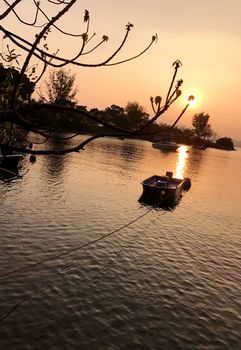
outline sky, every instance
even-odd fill
[[[84,32],[85,28],[81,20],[86,8],[90,13],[91,18],[89,34],[96,33],[92,44],[96,43],[104,34],[109,36],[109,40],[91,55],[84,58],[83,62],[95,63],[110,56],[119,44],[125,33],[125,26],[129,22],[134,25],[127,43],[118,57],[122,59],[138,54],[150,42],[152,35],[157,34],[159,39],[146,54],[132,61],[117,66],[96,68],[85,68],[69,67],[71,72],[76,74],[76,84],[78,88],[78,102],[82,105],[86,105],[88,109],[97,107],[103,109],[114,104],[125,107],[128,102],[138,102],[151,116],[150,97],[160,95],[165,98],[173,73],[172,63],[177,59],[181,60],[182,66],[179,72],[178,78],[183,79],[182,96],[170,110],[159,120],[165,123],[173,122],[185,105],[187,96],[192,93],[196,98],[196,104],[190,108],[180,121],[179,126],[191,127],[193,114],[203,112],[209,114],[211,127],[219,136],[231,137],[236,140],[241,140],[241,27],[240,23],[241,11],[241,0],[204,0],[200,1],[192,0],[151,0],[147,1],[133,0],[124,0],[120,1],[110,0],[79,0],[73,11],[69,12],[65,19],[60,23],[63,28],[76,33]],[[78,51],[78,41],[68,38],[55,36],[54,32],[49,35],[48,41],[50,52],[59,47],[61,54],[70,56]],[[23,30],[13,18],[10,22],[5,21],[9,29]],[[29,2],[25,1],[19,10],[26,16],[30,13]],[[21,33],[31,39],[31,33],[25,30]]]

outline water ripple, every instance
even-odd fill
[[[238,170],[241,158],[240,152],[224,154],[215,149],[202,153],[189,152],[186,158],[185,175],[192,178],[193,186],[173,211],[154,210],[130,226],[87,248],[78,250],[27,270],[22,270],[1,280],[0,293],[0,312],[2,316],[13,310],[0,325],[0,347],[4,349],[104,349],[152,349],[207,349],[214,350],[239,349],[241,342],[241,301],[240,297],[241,275],[241,238],[240,205],[236,198],[240,196],[241,181]],[[146,177],[160,171],[180,169],[178,154],[163,154],[147,143],[138,141],[106,139],[94,143],[81,154],[74,154],[64,157],[39,157],[23,178],[0,182],[0,209],[1,235],[0,274],[55,256],[98,238],[129,222],[149,209],[137,203],[141,192],[140,182]],[[237,187],[235,194],[225,186],[227,175],[231,170]],[[221,187],[224,201],[217,199]],[[224,176],[220,176],[221,168]]]

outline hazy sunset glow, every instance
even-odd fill
[[[184,80],[182,96],[176,104],[161,120],[166,123],[171,123],[180,112],[187,101],[187,96],[191,94],[195,96],[195,100],[178,125],[191,127],[192,116],[196,113],[204,112],[209,114],[211,126],[218,135],[241,139],[241,101],[240,97],[241,85],[241,44],[241,28],[240,24],[241,0],[204,0],[200,1],[182,0],[174,0],[169,2],[162,0],[153,0],[142,2],[135,0],[130,1],[124,0],[120,2],[108,0],[86,0],[78,2],[74,9],[69,12],[65,20],[60,23],[65,30],[81,33],[84,29],[82,21],[85,8],[89,10],[91,18],[90,27],[90,34],[96,32],[96,42],[104,34],[109,36],[109,40],[92,55],[85,58],[85,62],[96,63],[108,57],[119,45],[125,33],[125,25],[129,22],[134,24],[130,37],[122,53],[118,58],[124,59],[134,55],[141,51],[149,42],[153,34],[158,34],[158,41],[145,55],[133,61],[117,66],[98,68],[87,68],[69,67],[76,75],[78,86],[78,96],[79,104],[86,105],[88,109],[96,107],[102,109],[114,104],[124,107],[128,101],[140,103],[151,116],[152,114],[148,97],[160,95],[165,98],[173,72],[172,63],[177,59],[181,60],[182,64],[178,78]],[[75,40],[62,39],[52,32],[48,40],[51,53],[59,48],[61,54],[66,53],[70,56],[79,51]],[[22,12],[27,18],[28,10],[28,0],[25,9],[22,5]],[[18,26],[17,21],[12,19],[8,27]],[[22,32],[19,26],[19,35],[26,35],[31,37],[31,33]]]

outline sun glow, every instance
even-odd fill
[[[195,106],[195,105],[197,102],[196,98],[194,97],[196,96],[190,95],[188,98],[188,102],[190,106]]]
[[[201,95],[200,91],[198,91],[196,89],[190,90],[183,91],[181,104],[186,105],[188,102],[190,108],[196,108],[199,104],[200,106]],[[189,99],[189,97],[194,97],[191,99]]]

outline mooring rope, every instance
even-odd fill
[[[148,214],[156,208],[152,207],[144,213],[140,215],[136,218],[116,229],[112,231],[93,240],[71,249],[53,256],[39,261],[31,264],[27,265],[21,267],[2,274],[0,274],[0,278],[6,277],[10,275],[16,274],[16,273],[24,270],[28,270],[35,267],[47,262],[58,259],[59,258],[70,254],[74,252],[85,248],[95,244],[100,241],[104,240],[105,238],[109,237],[127,227],[131,225],[140,219]]]
[[[33,297],[34,295],[43,293],[45,291],[43,290],[41,291],[42,288],[48,286],[46,285],[51,284],[52,287],[53,285],[53,280],[54,279],[50,278],[48,280],[41,284],[41,285],[34,288],[28,292],[16,303],[4,314],[0,317],[0,323],[10,316],[13,312],[27,300]],[[105,266],[103,267],[92,276],[91,281],[95,278],[101,276],[99,275],[107,272],[104,271],[109,271],[108,266],[114,262],[109,263]],[[55,281],[61,277],[62,279],[63,277],[62,273],[61,272],[65,273],[66,268],[73,265],[72,263],[71,265],[63,266],[63,268],[58,272],[59,276],[55,277]],[[121,254],[119,253],[125,248],[121,248],[121,249],[114,253],[117,255]]]
[[[54,260],[60,257],[65,256],[74,252],[88,247],[106,238],[111,236],[116,233],[129,226],[136,222],[154,210],[162,204],[164,200],[168,198],[170,194],[164,197],[161,197],[160,201],[154,206],[153,206],[144,213],[132,220],[118,228],[96,239],[81,245],[72,249],[67,250],[67,251],[56,255],[49,258],[44,259],[38,262],[30,264],[14,270],[5,273],[0,276],[2,278],[12,275],[23,270],[28,270],[49,261]],[[37,287],[27,294],[14,305],[13,305],[11,309],[7,312],[0,318],[0,322],[4,321],[8,317],[25,301],[30,298],[44,286],[48,284],[50,280]]]
[[[154,207],[148,210],[144,213],[139,216],[126,224],[96,239],[79,246],[49,258],[40,261],[32,264],[27,265],[0,275],[0,279],[14,274],[23,270],[27,270],[33,268],[42,264],[49,261],[54,260],[58,258],[88,247],[112,235],[129,226],[148,214],[155,209],[154,208]],[[42,284],[42,285],[35,288],[30,292],[24,295],[25,296],[21,299],[8,310],[5,314],[0,317],[0,322],[4,321],[7,318],[25,301],[30,298],[38,291],[44,286],[48,284],[50,280],[48,280],[48,281]]]

